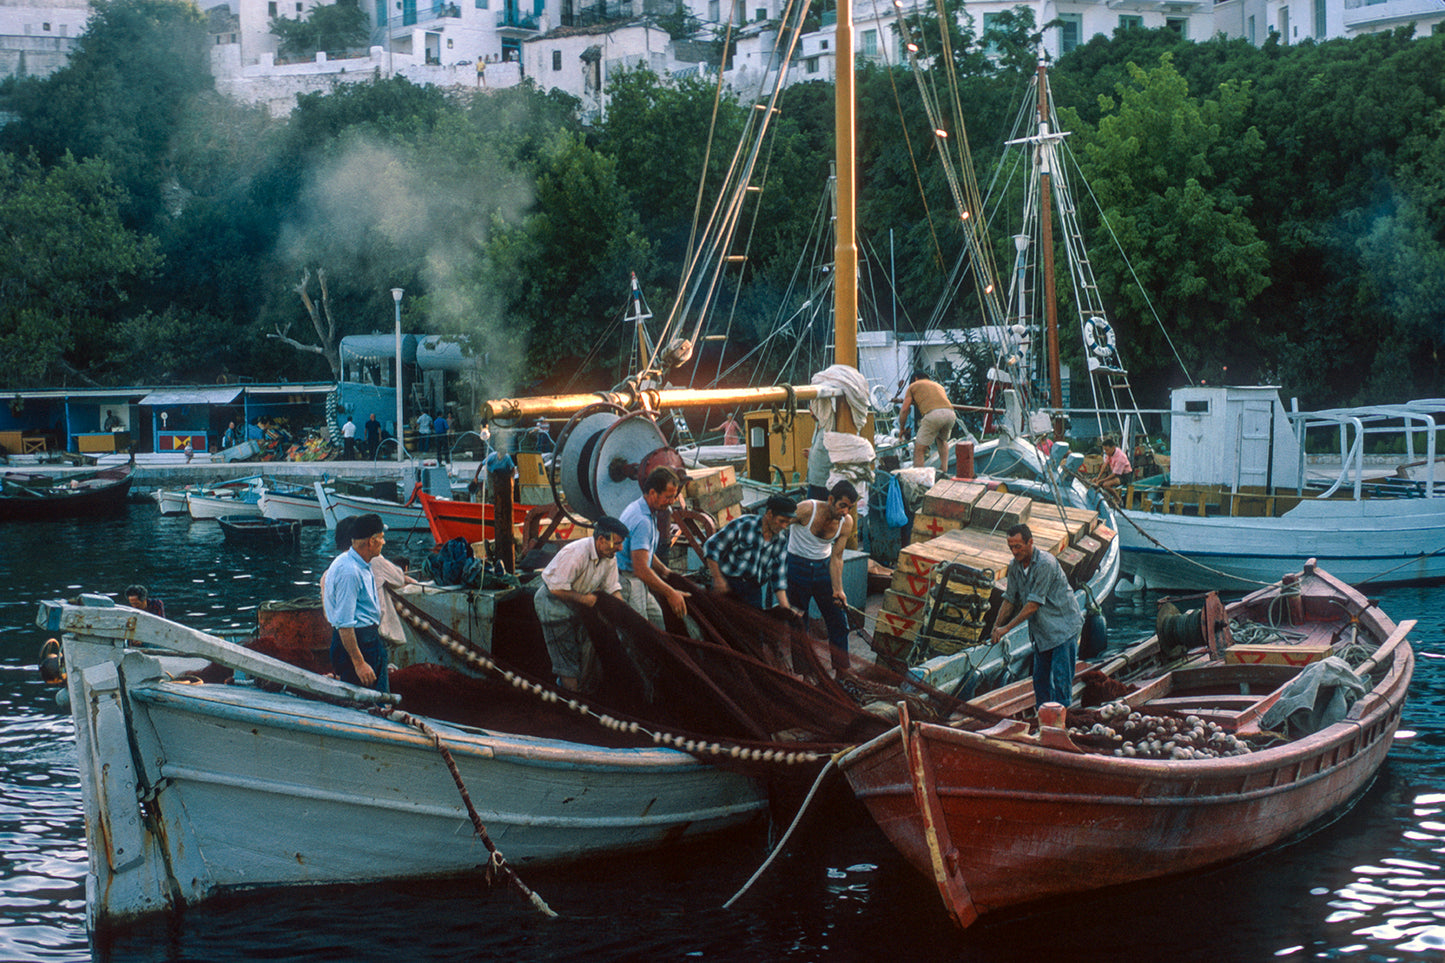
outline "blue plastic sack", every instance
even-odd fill
[[[893,477],[889,476],[890,482],[886,498],[886,520],[889,527],[901,528],[907,525],[909,520],[904,503],[901,484]]]

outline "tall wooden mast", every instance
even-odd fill
[[[1041,228],[1041,260],[1043,275],[1043,289],[1041,293],[1045,309],[1048,363],[1051,393],[1051,405],[1054,410],[1054,436],[1056,440],[1063,438],[1062,399],[1054,257],[1052,230],[1052,173],[1054,156],[1053,141],[1050,137],[1046,61],[1040,56],[1037,69],[1038,81],[1038,132],[1040,212]]]
[[[858,256],[856,241],[855,101],[854,36],[851,16],[852,0],[838,0],[835,44],[836,48],[836,176],[835,298],[835,363],[857,367],[857,318]]]

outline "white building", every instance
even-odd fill
[[[88,0],[51,0],[47,3],[27,3],[14,0],[0,0],[0,77],[15,76],[46,76],[65,65],[78,37],[82,34],[90,13]]]
[[[1413,22],[1418,36],[1445,30],[1445,3],[1440,0],[1221,0],[1215,7],[1216,29],[1228,37],[1245,39],[1256,45],[1263,45],[1271,35],[1277,35],[1281,43],[1293,44],[1305,41],[1355,37],[1362,34],[1389,31]]]

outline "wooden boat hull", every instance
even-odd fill
[[[273,544],[294,545],[299,539],[301,523],[297,520],[282,520],[246,515],[221,516],[217,520],[227,541],[248,544]]]
[[[321,524],[324,520],[322,508],[314,493],[300,494],[293,492],[280,492],[267,489],[262,493],[258,502],[263,516],[270,519],[296,521],[308,524]]]
[[[494,505],[482,502],[467,502],[435,497],[419,491],[418,496],[434,539],[439,545],[459,536],[468,542],[489,541],[494,538]],[[513,526],[522,526],[533,506],[514,504],[512,508]]]
[[[242,494],[232,495],[216,495],[187,492],[187,512],[193,520],[213,520],[225,516],[251,515],[259,517],[261,512],[258,500],[254,497],[249,498]]]
[[[152,493],[162,515],[170,516],[187,514],[186,494],[184,490],[158,490]]]
[[[478,872],[488,861],[445,760],[430,738],[411,725],[373,715],[363,705],[336,705],[292,693],[346,698],[339,684],[143,613],[49,604],[38,622],[63,633],[89,843],[88,918],[93,927],[162,911],[235,889],[445,876]],[[765,809],[766,796],[759,783],[743,775],[706,766],[684,752],[655,748],[613,748],[462,727],[427,719],[445,745],[490,836],[512,865],[555,864],[664,845],[743,823]],[[171,673],[201,664],[128,647],[136,643],[188,651],[248,668],[248,673],[288,683],[291,692],[268,693],[249,686],[172,682]]]
[[[933,879],[956,923],[966,927],[983,914],[1016,905],[1198,869],[1250,854],[1290,837],[1349,802],[1366,787],[1384,761],[1397,727],[1413,667],[1413,654],[1399,629],[1385,619],[1376,640],[1391,649],[1383,676],[1342,721],[1294,741],[1237,756],[1170,760],[1087,754],[1049,744],[1044,735],[1032,738],[1006,734],[1001,729],[971,732],[904,719],[896,729],[844,755],[839,762],[853,788],[889,839],[913,865]]]
[[[1305,501],[1279,517],[1188,516],[1127,511],[1119,532],[1123,547],[1122,571],[1156,589],[1192,589],[1249,590],[1277,578],[1281,571],[1296,570],[1309,557],[1346,583],[1357,584],[1367,581],[1374,585],[1445,583],[1445,555],[1438,551],[1445,542],[1445,498],[1382,499]]]
[[[425,513],[420,504],[405,505],[380,499],[346,494],[325,489],[318,481],[317,485],[324,520],[328,528],[334,529],[336,522],[343,518],[372,513],[379,515],[388,529],[395,531],[423,531],[429,528]]]
[[[115,514],[123,511],[133,480],[132,468],[128,465],[95,473],[85,478],[8,473],[10,479],[23,479],[25,488],[39,494],[21,493],[13,486],[7,484],[5,494],[0,496],[0,521],[48,519],[67,517],[89,517]],[[73,479],[77,487],[67,487]]]

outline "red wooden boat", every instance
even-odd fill
[[[418,498],[422,505],[436,544],[440,545],[457,537],[462,537],[470,543],[493,539],[494,506],[489,503],[460,501],[435,497],[418,491]],[[553,536],[557,541],[566,541],[577,537],[577,527],[564,517]],[[524,526],[530,513],[537,506],[514,504],[512,508],[513,526]]]
[[[1316,568],[1312,560],[1301,575],[1257,592],[1225,609],[1213,595],[1201,613],[1161,620],[1161,633],[1078,679],[1086,697],[1128,679],[1134,690],[1097,710],[1044,705],[1030,724],[1016,717],[1033,706],[1031,682],[998,689],[973,703],[1011,717],[982,731],[912,721],[905,710],[898,727],[840,757],[839,765],[883,831],[908,860],[933,879],[957,925],[967,927],[981,915],[1019,904],[1198,869],[1242,856],[1288,838],[1352,801],[1371,780],[1389,751],[1412,674],[1411,621],[1397,625],[1359,592]],[[1339,721],[1308,718],[1316,702],[1295,692],[1312,677],[1332,673],[1360,693]],[[1179,644],[1179,628],[1188,625],[1197,648]],[[1243,644],[1248,633],[1266,634],[1268,644]]]

